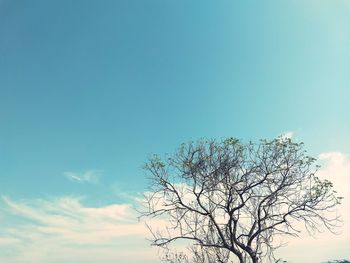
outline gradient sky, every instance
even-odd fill
[[[325,164],[325,171],[342,171],[344,181],[350,178],[350,2],[345,0],[319,1],[259,1],[117,0],[88,1],[0,0],[0,193],[2,197],[0,204],[0,259],[5,262],[25,263],[136,262],[156,262],[153,253],[144,243],[142,226],[133,221],[132,203],[135,196],[146,190],[147,182],[141,167],[152,153],[172,153],[180,143],[204,137],[215,138],[234,136],[245,141],[272,138],[285,133],[293,134],[293,138],[304,142],[310,154],[321,157]],[[330,249],[315,258],[306,248],[302,256],[308,255],[306,262],[315,263],[328,258],[349,257],[350,235],[341,234],[343,250]],[[90,231],[94,239],[89,243],[81,233]],[[69,242],[79,245],[77,249],[64,247]],[[283,256],[287,259],[296,256],[287,250]],[[136,244],[143,248],[136,253],[132,248]],[[327,243],[322,243],[314,249],[324,249]],[[345,182],[332,177],[341,185]]]

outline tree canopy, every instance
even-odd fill
[[[256,263],[268,259],[275,262],[274,252],[281,244],[281,237],[299,235],[300,229],[304,227],[312,234],[325,228],[333,231],[339,219],[332,209],[339,203],[341,198],[337,196],[330,181],[319,179],[316,175],[318,167],[315,163],[316,159],[306,155],[303,143],[294,142],[288,138],[279,137],[272,140],[263,140],[257,143],[250,142],[244,143],[234,137],[221,140],[201,140],[181,145],[174,154],[163,157],[155,156],[144,166],[150,179],[150,190],[145,196],[145,209],[142,216],[168,220],[168,224],[162,228],[150,228],[153,235],[152,245],[167,248],[173,243],[187,241],[191,253],[167,252],[164,261],[177,263],[184,262],[206,263],[213,262],[251,262]]]

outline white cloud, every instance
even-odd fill
[[[294,133],[290,131],[286,132],[280,135],[282,136],[279,136],[283,139],[291,139],[293,137]]]
[[[63,173],[64,176],[69,180],[73,182],[84,183],[98,183],[100,176],[102,175],[102,171],[98,170],[89,170],[82,173],[72,172],[68,171]]]
[[[319,155],[319,159],[322,163],[322,169],[317,173],[318,177],[332,181],[335,189],[338,193],[338,195],[344,197],[342,204],[337,209],[343,220],[343,226],[338,230],[339,234],[335,235],[325,230],[323,233],[317,233],[314,237],[307,235],[309,234],[305,231],[301,234],[300,238],[286,238],[282,241],[288,244],[277,251],[277,256],[287,260],[292,263],[304,262],[311,263],[320,263],[328,260],[341,259],[345,258],[350,259],[349,249],[350,245],[350,156],[337,152],[332,152],[330,153],[324,153]],[[176,186],[186,189],[186,185],[177,184]],[[299,229],[302,229],[303,225],[301,224]],[[190,201],[190,199],[184,198],[186,200]]]
[[[342,204],[338,207],[338,211],[342,217],[343,225],[339,230],[340,234],[336,235],[326,232],[318,234],[314,237],[311,237],[305,234],[299,238],[290,240],[287,246],[281,249],[278,254],[291,262],[322,262],[333,259],[341,259],[345,258],[350,259],[350,256],[348,248],[350,247],[350,169],[350,156],[339,152],[320,153],[319,159],[322,163],[322,168],[317,174],[320,178],[330,180],[333,184],[335,189],[339,195],[344,197]]]
[[[148,262],[157,262],[157,252],[150,248],[149,243],[146,239],[149,233],[143,222],[139,222],[136,218],[137,214],[129,204],[114,204],[102,207],[88,207],[83,205],[81,198],[67,197],[51,200],[38,200],[16,201],[4,196],[0,205],[3,212],[2,225],[0,232],[0,262],[17,263],[57,263],[100,262],[104,263],[115,262],[135,263]]]
[[[84,206],[82,198],[68,197],[52,199],[41,199],[18,201],[4,196],[0,202],[0,222],[2,226],[0,230],[0,262],[15,263],[97,263],[110,263],[114,262],[133,263],[154,263],[159,262],[156,249],[151,249],[145,238],[149,236],[148,229],[136,219],[137,215],[130,204],[114,204],[98,207]],[[350,258],[348,250],[350,243],[350,156],[337,152],[320,154],[319,158],[323,163],[323,168],[318,172],[319,177],[331,180],[340,195],[346,197],[339,209],[344,221],[344,226],[340,235],[334,235],[326,232],[312,237],[303,234],[300,239],[290,239],[287,246],[278,251],[278,255],[292,262],[320,263],[328,259]],[[166,224],[163,220],[150,222],[160,228]]]
[[[18,244],[19,242],[19,240],[15,238],[5,237],[0,237],[0,247],[2,246],[11,245]]]

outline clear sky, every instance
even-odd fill
[[[0,259],[4,262],[52,263],[109,262],[139,263],[156,261],[155,250],[150,251],[144,243],[142,226],[133,221],[132,203],[134,197],[146,190],[147,182],[141,167],[152,153],[172,153],[180,143],[204,137],[215,138],[233,136],[246,141],[274,137],[286,133],[305,143],[311,155],[322,157],[327,171],[339,167],[346,181],[350,176],[350,2],[345,0],[319,1],[260,1],[116,0],[89,1],[0,0],[0,195]],[[343,250],[329,249],[317,257],[311,256],[313,252],[304,250],[309,256],[305,262],[315,263],[328,258],[350,257],[345,247],[350,247],[350,235],[341,234]],[[288,250],[283,255],[286,259],[297,257]],[[345,182],[333,177],[340,185]],[[326,245],[322,243],[317,249],[323,249]],[[140,249],[134,252],[135,243]]]

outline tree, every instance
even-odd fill
[[[219,141],[213,140],[202,140],[181,145],[174,155],[162,158],[155,156],[144,166],[150,179],[150,190],[145,196],[145,209],[140,216],[168,220],[169,224],[165,227],[156,229],[149,227],[153,236],[152,245],[165,248],[177,241],[186,240],[192,253],[166,253],[164,261],[177,263],[184,262],[204,263],[219,262],[225,263],[232,262],[261,262],[265,258],[275,261],[274,252],[281,244],[277,238],[288,236],[299,236],[301,224],[312,234],[325,228],[333,232],[339,219],[332,209],[339,203],[341,198],[337,197],[331,182],[327,180],[320,180],[315,174],[318,168],[315,164],[315,159],[306,155],[303,143],[294,143],[291,139],[279,137],[271,141],[263,140],[258,143],[251,142],[244,144],[237,139],[231,138]]]

